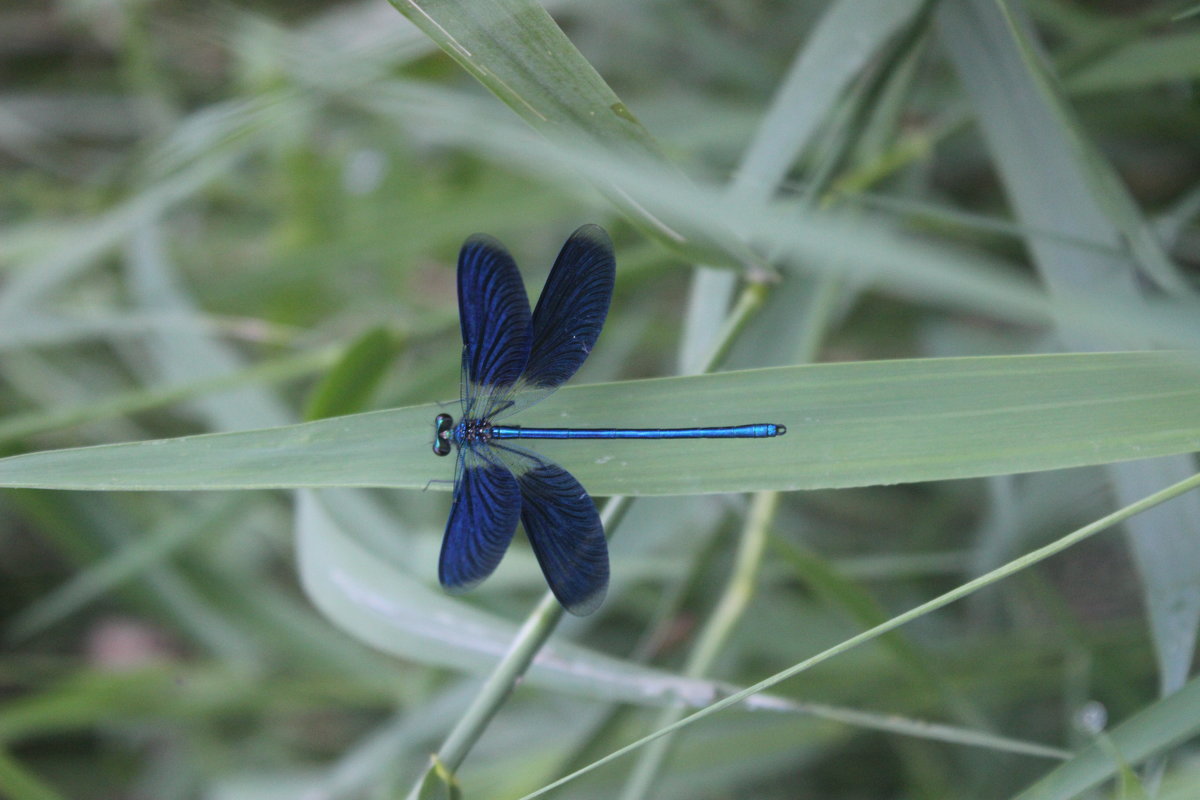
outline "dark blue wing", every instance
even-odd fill
[[[536,464],[516,477],[521,495],[521,520],[549,586],[561,605],[572,614],[583,616],[592,613],[603,601],[609,581],[609,563],[607,545],[600,519],[590,497],[574,477],[557,465],[537,459]]]
[[[532,345],[523,381],[531,387],[552,388],[562,385],[579,369],[597,340],[609,309],[615,277],[615,262],[611,240],[601,227],[594,225],[583,225],[569,237],[559,254],[543,289],[532,318],[533,332]]]
[[[501,394],[516,383],[526,368],[532,339],[531,317],[526,292],[515,263],[503,245],[489,236],[477,234],[468,238],[460,251],[458,265],[458,290],[460,321],[463,343],[463,372],[471,385],[463,387],[464,400],[470,395],[492,396]],[[479,413],[470,416],[486,416],[487,407],[473,409]]]
[[[439,563],[439,580],[443,587],[453,592],[464,591],[478,584],[495,570],[512,540],[520,514],[521,496],[516,479],[510,470],[501,464],[487,462],[468,449],[461,449],[452,505],[443,540]]]

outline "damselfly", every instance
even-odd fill
[[[553,462],[512,442],[517,439],[618,439],[763,438],[784,435],[786,427],[770,423],[733,426],[662,429],[577,429],[504,427],[493,424],[545,397],[577,372],[597,340],[607,314],[614,284],[615,262],[611,241],[601,227],[585,224],[568,238],[555,262],[532,315],[521,277],[512,256],[495,238],[476,234],[465,241],[458,259],[458,294],[462,339],[461,418],[456,424],[449,414],[436,415],[434,453],[445,457],[454,445],[458,450],[453,497],[439,561],[439,580],[448,591],[463,591],[478,584],[494,571],[508,547],[520,519],[549,586],[561,605],[576,616],[591,613],[601,604],[608,586],[609,568],[607,545],[600,518],[588,494],[571,474]]]

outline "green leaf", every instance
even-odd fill
[[[1106,734],[1105,741],[1093,743],[1070,760],[1059,766],[1016,796],[1016,800],[1066,800],[1077,797],[1092,787],[1119,774],[1128,765],[1135,765],[1156,754],[1164,752],[1174,745],[1196,735],[1200,730],[1200,679],[1193,678],[1182,689],[1147,706]]]
[[[395,84],[356,100],[373,113],[447,143],[461,146],[533,175],[554,178],[571,191],[580,192],[579,175],[617,185],[646,209],[688,232],[696,231],[732,252],[740,239],[784,255],[785,280],[792,272],[832,275],[843,281],[860,282],[907,299],[918,296],[923,303],[976,311],[990,318],[1025,324],[1061,319],[1092,333],[1101,333],[1120,343],[1108,349],[1140,349],[1146,339],[1175,346],[1196,347],[1200,340],[1195,304],[1172,301],[1130,303],[1102,293],[1061,293],[1048,298],[1043,289],[998,260],[964,248],[936,246],[904,234],[886,220],[858,212],[853,214],[816,211],[787,197],[764,203],[734,201],[724,187],[690,182],[658,163],[625,157],[573,140],[539,140],[489,111],[488,105],[459,93]],[[1098,243],[1089,235],[1057,235],[1057,245],[1079,249],[1078,258],[1094,262],[1096,250],[1111,257],[1119,252],[1114,243]],[[1028,230],[1056,230],[1061,213],[1052,216],[1055,225],[1029,224]]]
[[[107,592],[144,573],[147,568],[163,561],[192,542],[204,532],[224,527],[243,508],[248,495],[239,495],[241,500],[219,499],[202,505],[202,511],[173,518],[145,535],[124,543],[113,553],[97,563],[77,573],[63,584],[11,618],[6,627],[6,634],[10,641],[20,641],[97,602]]]
[[[13,800],[61,800],[62,796],[29,770],[4,747],[0,747],[0,788],[4,791],[5,795]]]
[[[922,4],[921,0],[900,0],[882,5],[872,0],[841,0],[830,5],[795,57],[741,161],[728,190],[736,202],[762,201],[774,195],[793,164],[812,142],[833,108],[843,100],[847,86],[875,59],[879,59],[885,44],[910,20]],[[717,339],[719,328],[715,321],[725,317],[736,283],[736,276],[727,271],[705,267],[694,276],[682,340],[679,361],[686,373],[706,371],[700,368]],[[807,286],[782,286],[782,292],[807,292]]]
[[[1090,465],[1200,450],[1200,359],[1179,351],[886,361],[814,365],[569,387],[513,419],[515,425],[573,427],[666,427],[771,422],[788,426],[786,436],[759,440],[566,441],[533,443],[538,450],[571,470],[594,495],[649,495],[827,488],[971,477]],[[432,455],[433,419],[442,406],[424,405],[262,430],[31,453],[0,459],[0,486],[100,490],[153,490],[381,486],[449,489],[454,459]]]
[[[659,155],[655,141],[541,6],[528,0],[478,0],[469,4],[450,0],[391,0],[393,6],[427,34],[435,43],[534,128],[545,130],[565,125],[589,133],[609,146],[634,147],[648,155]]]
[[[884,609],[869,592],[844,576],[826,560],[790,541],[777,538],[775,548],[781,559],[814,594],[829,605],[845,612],[856,624],[867,629],[887,622],[888,616]],[[937,669],[917,646],[905,635],[898,632],[890,632],[880,636],[880,643],[895,659],[915,685],[926,691],[939,695],[947,707],[952,709],[964,720],[981,728],[986,727],[977,710],[972,707],[939,677]]]
[[[850,637],[773,675],[630,743],[524,796],[523,800],[540,796],[583,775],[620,758],[663,736],[692,725],[729,707],[758,692],[772,688],[824,662],[935,611],[945,607],[1045,560],[1149,509],[1194,490],[1200,485],[1200,475],[1194,475],[1185,480],[1160,490],[1041,547],[973,579],[894,617],[879,625]],[[1168,733],[1175,737],[1183,724],[1195,725],[1196,716],[1191,702],[1186,702],[1187,715],[1162,714],[1145,726],[1152,733]],[[1039,800],[1044,796],[1033,794]]]
[[[978,119],[1018,216],[1026,225],[1046,228],[1076,240],[1111,249],[1109,254],[1039,237],[1027,243],[1044,282],[1058,297],[1105,297],[1122,308],[1136,308],[1146,303],[1137,283],[1137,265],[1162,287],[1181,295],[1191,292],[1174,264],[1168,259],[1123,185],[1075,118],[1046,67],[1018,10],[986,0],[941,4],[938,15],[946,45],[978,111]],[[1200,623],[1200,546],[1192,533],[1200,516],[1200,501],[1190,496],[1146,513],[1129,522],[1130,545],[1142,579],[1157,651],[1164,693],[1178,688],[1187,677]],[[1109,469],[1118,500],[1126,504],[1195,471],[1194,459],[1166,459],[1135,464],[1117,464]],[[1133,339],[1107,330],[1084,329],[1059,319],[1059,337],[1074,350],[1109,350],[1118,341],[1147,347],[1157,339],[1148,331]]]
[[[1142,270],[1161,286],[1180,294],[1190,291],[1174,263],[1166,255],[1119,177],[1092,141],[1064,99],[1057,78],[1048,73],[1023,17],[988,0],[940,7],[939,18],[950,52],[979,112],[979,120],[1015,208],[1024,223],[1113,250],[1110,257],[1041,239],[1029,244],[1050,287],[1088,288],[1089,294],[1103,289],[1121,296],[1133,294],[1133,256]]]
[[[301,492],[297,506],[296,549],[302,586],[316,607],[341,628],[379,650],[413,662],[478,673],[490,669],[509,648],[519,628],[515,623],[446,593],[415,576],[410,552],[395,559],[388,554],[397,549],[369,539],[390,528],[386,518],[361,492]],[[530,685],[578,695],[649,706],[662,706],[680,702],[696,708],[731,690],[726,684],[681,676],[608,656],[554,637],[539,652],[524,680]],[[765,696],[748,701],[747,707],[781,707],[779,699]]]
[[[557,137],[568,134],[588,136],[609,149],[661,161],[661,151],[651,135],[571,42],[546,11],[533,0],[479,0],[467,4],[456,0],[389,0],[392,4],[474,77],[539,132]],[[669,243],[681,244],[685,238],[637,204],[629,202],[619,189],[601,184],[602,189],[648,231]]]
[[[791,65],[756,133],[731,187],[736,196],[765,196],[771,194],[822,123],[826,120],[848,85],[900,29],[907,25],[924,4],[923,0],[896,0],[883,4],[870,0],[841,0],[830,5]]]
[[[398,347],[398,343],[387,329],[378,327],[366,332],[348,347],[340,359],[311,392],[304,414],[306,421],[359,412],[366,407],[372,393],[382,379]]]
[[[1190,31],[1136,39],[1073,76],[1067,83],[1073,93],[1129,90],[1167,81],[1189,81],[1200,77],[1200,32]]]

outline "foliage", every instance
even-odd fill
[[[1072,797],[1087,789],[1192,797],[1200,684],[1188,680],[1200,614],[1200,501],[1195,494],[1200,178],[1200,19],[1188,3],[984,0],[537,4],[524,0],[228,5],[62,0],[49,8],[0,10],[0,232],[3,437],[4,702],[0,709],[0,795],[16,798],[521,797],[547,788],[551,797]],[[609,600],[593,617],[560,621],[527,548],[516,546],[494,577],[464,597],[445,596],[434,579],[449,473],[429,452],[435,403],[457,397],[459,349],[453,267],[457,245],[476,230],[508,241],[535,291],[565,233],[590,220],[611,230],[618,248],[618,291],[604,336],[573,385],[528,412],[528,421],[661,426],[777,421],[790,429],[778,442],[546,444],[594,494],[637,496],[604,504],[614,563]]]

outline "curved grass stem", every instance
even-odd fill
[[[525,673],[561,619],[563,610],[552,593],[547,591],[519,629],[508,650],[489,675],[469,707],[454,726],[409,794],[409,800],[417,800],[433,774],[440,780],[453,780],[453,775],[505,702],[518,681]],[[629,497],[610,497],[601,512],[602,523],[611,538],[630,503]]]

